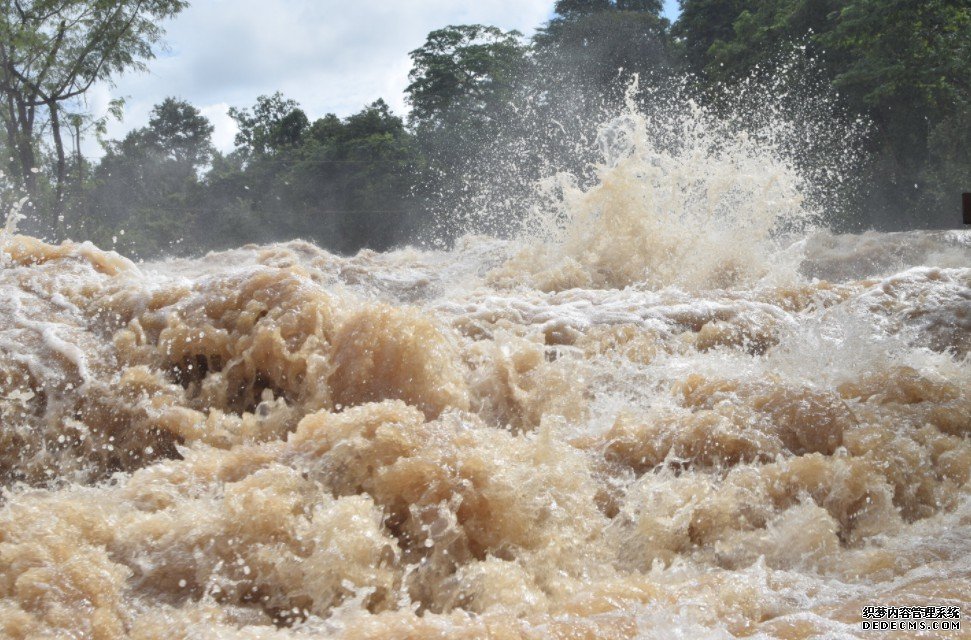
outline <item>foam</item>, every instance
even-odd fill
[[[683,119],[640,113],[631,105],[601,130],[602,160],[589,179],[556,177],[523,235],[510,241],[467,235],[450,251],[401,250],[341,257],[300,241],[138,265],[87,243],[53,246],[5,229],[0,238],[0,635],[12,638],[481,638],[856,637],[862,605],[971,606],[971,359],[971,279],[965,235],[924,233],[839,236],[812,231],[811,187],[777,139],[791,129],[771,121],[753,134],[694,105]]]
[[[340,258],[300,244],[238,250],[226,256],[137,267],[90,247],[53,247],[20,238],[3,273],[2,467],[7,488],[0,511],[0,626],[7,637],[73,633],[85,637],[172,637],[281,638],[318,634],[346,638],[437,637],[651,637],[666,628],[697,637],[839,635],[856,630],[858,602],[967,603],[970,451],[971,381],[962,333],[968,269],[919,268],[868,280],[761,285],[703,292],[676,288],[578,289],[558,292],[490,287],[482,253],[464,250],[466,287],[429,283],[425,295],[402,301],[387,273],[403,267],[406,279],[438,262],[442,253]]]

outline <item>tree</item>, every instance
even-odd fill
[[[621,11],[644,12],[659,15],[663,8],[663,3],[659,0],[616,0],[616,8]]]
[[[189,103],[173,98],[168,98],[153,108],[148,126],[131,132],[122,140],[106,143],[106,153],[95,171],[93,188],[88,198],[85,221],[88,225],[86,232],[105,245],[124,231],[124,248],[144,257],[158,255],[172,250],[173,246],[188,238],[190,246],[199,238],[198,202],[202,196],[202,185],[199,179],[200,171],[210,162],[213,152],[211,141],[212,125]]]
[[[832,28],[815,36],[816,40],[843,56],[833,81],[835,85],[846,92],[862,106],[873,107],[880,112],[905,111],[904,117],[920,119],[948,114],[965,101],[971,88],[968,81],[971,58],[971,3],[940,0],[853,0],[836,13]]]
[[[703,73],[711,60],[710,48],[716,43],[730,40],[734,34],[734,23],[744,8],[752,3],[745,0],[679,0],[681,12],[673,30],[674,35],[682,40],[684,48],[684,54],[689,69],[696,73]]]
[[[381,250],[391,247],[413,227],[411,191],[415,181],[418,160],[414,143],[401,118],[393,114],[384,100],[379,100],[341,121],[331,113],[312,125],[295,163],[285,177],[288,188],[299,200],[306,226],[303,236],[316,237],[339,251],[352,252],[364,247]]]
[[[644,12],[659,14],[663,7],[661,0],[557,0],[554,9],[556,14],[562,17],[573,17],[616,9],[621,11]]]
[[[660,17],[661,4],[653,0],[628,1],[609,3],[567,2],[557,3],[557,15],[538,31],[534,39],[543,71],[552,71],[557,82],[573,85],[581,84],[592,85],[596,94],[608,91],[619,93],[623,91],[623,83],[616,82],[621,69],[628,74],[638,73],[644,76],[657,73],[668,74],[672,66],[669,38],[667,32],[668,22]]]
[[[172,160],[188,165],[198,170],[209,162],[213,153],[211,138],[214,128],[207,118],[201,115],[199,110],[184,100],[169,97],[154,107],[145,134],[145,141]]]
[[[816,36],[830,32],[836,24],[839,6],[845,3],[840,0],[771,0],[744,7],[731,23],[731,31],[723,38],[712,42],[706,53],[708,57],[704,71],[714,80],[721,81],[747,77],[758,67],[762,73],[771,73],[779,63],[788,63],[791,52],[797,47],[801,49],[804,56],[815,60],[818,65],[834,65],[840,60],[836,51],[820,45]]]
[[[466,121],[488,122],[500,113],[502,103],[510,97],[522,68],[525,52],[520,33],[516,31],[505,32],[495,27],[479,25],[457,25],[431,32],[423,46],[409,53],[414,64],[408,78],[412,81],[404,91],[412,108],[411,121],[417,127],[439,126],[448,115],[459,116]]]
[[[280,91],[268,96],[264,95],[258,96],[256,104],[251,108],[229,108],[229,114],[236,122],[239,130],[235,138],[235,144],[247,157],[254,156],[270,155],[282,148],[298,143],[301,136],[309,121],[296,101],[284,97]]]
[[[653,0],[633,1],[619,0],[604,7],[597,4],[594,9],[556,4],[558,12],[533,38],[533,93],[538,97],[531,102],[537,112],[530,126],[541,128],[543,120],[556,123],[556,128],[547,131],[545,137],[550,140],[544,155],[557,159],[561,168],[568,166],[570,171],[580,174],[593,157],[576,153],[576,140],[594,139],[597,128],[606,117],[613,117],[624,105],[625,93],[636,74],[643,86],[656,87],[665,85],[678,64],[669,32],[669,23],[659,15],[661,4]]]
[[[519,33],[481,25],[457,25],[431,32],[423,47],[411,52],[413,63],[406,95],[412,107],[409,122],[426,161],[419,189],[425,208],[438,214],[454,217],[455,208],[465,205],[464,199],[491,186],[485,173],[489,155],[495,147],[502,146],[507,131],[522,119],[515,102],[527,81],[528,50]]]
[[[403,237],[412,224],[411,190],[415,183],[417,155],[413,139],[402,121],[381,99],[369,105],[360,112],[343,119],[331,113],[311,123],[297,104],[278,93],[259,97],[253,108],[232,110],[240,126],[236,151],[226,156],[216,155],[205,181],[195,217],[207,220],[207,246],[229,246],[243,242],[283,240],[300,237],[315,241],[332,250],[351,253],[365,247],[385,250]]]
[[[39,126],[46,124],[49,128],[56,155],[52,229],[61,211],[66,173],[66,157],[62,133],[62,111],[68,103],[81,97],[98,81],[110,80],[113,75],[129,69],[143,67],[144,61],[153,57],[153,46],[161,39],[162,31],[159,22],[178,13],[187,5],[186,0],[125,0],[116,2],[73,0],[0,0],[0,90],[3,94],[2,116],[8,147],[16,151],[14,165],[32,198],[38,196],[36,173]]]
[[[558,0],[555,5],[555,12],[561,16],[574,16],[588,14],[600,11],[605,11],[612,8],[611,0]]]
[[[299,109],[295,109],[281,119],[272,130],[270,137],[270,144],[272,148],[277,149],[299,145],[310,123],[308,118],[304,112]]]
[[[947,225],[949,196],[968,188],[967,176],[971,174],[971,152],[966,145],[952,146],[953,140],[968,140],[967,122],[971,121],[971,3],[946,0],[852,0],[838,11],[833,29],[814,37],[840,57],[833,82],[853,105],[873,118],[884,143],[884,170],[889,169],[889,183],[883,191],[888,198],[881,204],[906,216],[906,224]]]

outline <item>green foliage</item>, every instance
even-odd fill
[[[450,114],[466,122],[477,120],[484,121],[495,118],[503,103],[509,98],[522,71],[525,51],[520,34],[515,31],[505,32],[495,27],[479,25],[457,25],[431,32],[423,46],[411,52],[413,67],[409,75],[411,82],[405,90],[408,101],[412,108],[411,121],[416,127],[441,126]]]
[[[558,13],[534,34],[531,77],[519,111],[526,114],[520,127],[526,148],[542,150],[542,158],[548,158],[560,169],[580,175],[595,158],[596,150],[592,145],[588,150],[578,151],[577,140],[595,140],[597,125],[623,107],[626,91],[636,74],[642,86],[662,86],[673,75],[678,65],[675,47],[671,40],[668,21],[659,16],[660,2],[626,2],[608,3],[595,11],[580,11],[578,7],[558,6]],[[527,177],[535,179],[549,174],[550,168],[535,163]],[[516,166],[529,167],[521,158]]]
[[[616,0],[616,8],[621,11],[647,12],[655,15],[659,15],[663,8],[663,3],[659,0]]]
[[[84,203],[84,231],[105,246],[114,245],[145,257],[172,251],[185,237],[192,237],[195,226],[203,221],[197,219],[196,201],[201,195],[199,172],[212,156],[211,134],[214,128],[195,108],[180,99],[168,98],[154,108],[148,126],[131,132],[121,141],[107,144],[106,151],[93,176],[90,192]]]
[[[667,29],[667,21],[660,18],[654,8],[647,10],[607,10],[581,14],[571,13],[555,18],[538,31],[534,39],[543,68],[553,69],[555,76],[572,76],[572,84],[582,83],[595,87],[600,92],[607,91],[622,92],[625,84],[617,81],[620,74],[663,75],[669,73],[673,65]],[[571,82],[565,77],[556,77],[559,82]]]
[[[555,13],[561,17],[574,17],[604,11],[609,11],[614,9],[622,11],[645,12],[658,15],[663,8],[661,0],[558,0],[555,5]]]
[[[505,126],[519,119],[514,102],[527,78],[528,50],[519,33],[481,25],[459,25],[433,31],[421,48],[411,52],[413,66],[405,96],[412,107],[409,121],[421,152],[424,169],[415,190],[426,210],[440,213],[455,208],[455,198],[487,183],[483,174],[483,152],[497,145]]]
[[[873,161],[865,178],[871,187],[856,206],[858,218],[874,225],[895,227],[949,225],[954,216],[953,194],[968,188],[967,176],[971,174],[967,146],[953,142],[967,139],[971,59],[971,3],[952,0],[785,0],[716,2],[712,0],[682,0],[682,15],[676,27],[691,67],[715,81],[730,82],[750,75],[757,69],[766,72],[799,46],[840,93],[849,110],[875,123],[870,147]]]
[[[417,156],[411,136],[407,132],[401,119],[393,114],[387,104],[380,100],[342,121],[330,114],[314,123],[285,179],[301,210],[306,212],[307,218],[318,220],[335,235],[321,239],[338,250],[351,251],[364,247],[383,249],[390,247],[410,226],[410,190],[415,181]]]
[[[224,156],[211,150],[212,125],[190,104],[169,98],[155,108],[148,126],[130,133],[122,140],[110,143],[93,177],[85,202],[83,233],[98,242],[143,257],[183,253],[301,237],[339,251],[355,251],[365,246],[384,250],[401,238],[412,223],[411,190],[416,181],[417,151],[403,122],[380,100],[344,120],[330,114],[310,124],[297,103],[278,94],[259,97],[254,107],[232,110],[244,124],[235,152]]]
[[[187,102],[169,97],[154,108],[145,135],[145,142],[153,146],[173,160],[181,164],[186,164],[198,169],[208,163],[214,151],[211,142],[211,138],[214,128],[208,120],[200,114],[199,110]]]
[[[160,20],[174,16],[189,4],[186,0],[132,0],[116,2],[73,0],[1,0],[0,5],[0,34],[2,42],[3,80],[6,89],[23,93],[27,101],[53,99],[61,101],[84,94],[94,81],[110,79],[113,75],[132,68],[142,68],[145,60],[155,57],[152,46],[159,41],[163,32],[159,24]]]
[[[625,90],[635,74],[646,84],[664,83],[677,66],[667,20],[659,16],[661,7],[658,1],[608,3],[594,11],[558,5],[558,15],[537,31],[533,39],[535,54],[533,58],[534,69],[532,83],[535,93],[552,98],[546,109],[558,122],[579,123],[595,119],[595,113],[614,110],[622,104]],[[570,135],[576,138],[588,137],[593,132],[570,125]]]
[[[272,154],[281,149],[297,143],[308,123],[306,115],[299,109],[296,101],[284,97],[279,91],[270,96],[261,95],[252,109],[229,108],[229,114],[236,122],[239,130],[235,138],[235,145],[247,156],[254,155],[258,156]]]
[[[713,41],[708,51],[711,59],[705,70],[713,79],[722,80],[745,78],[757,68],[770,72],[776,61],[786,59],[786,52],[796,46],[809,47],[805,50],[811,58],[821,51],[813,38],[813,34],[825,33],[833,26],[836,6],[841,0],[771,0],[750,8],[744,8],[732,23],[733,33],[724,39]]]
[[[710,49],[717,42],[723,42],[731,40],[734,34],[734,22],[746,7],[756,4],[743,0],[680,0],[681,13],[673,28],[673,33],[683,42],[685,59],[689,69],[696,73],[702,73],[711,61]]]
[[[884,206],[903,203],[903,225],[917,211],[925,211],[923,223],[946,224],[949,200],[948,196],[968,188],[971,171],[967,145],[962,149],[954,145],[955,141],[968,139],[967,127],[971,89],[968,82],[971,62],[971,3],[939,0],[854,0],[840,10],[832,31],[819,34],[816,39],[841,57],[833,82],[859,110],[864,111],[877,123],[882,135],[884,160],[881,169],[891,182],[884,190],[893,200]]]
[[[50,232],[63,232],[55,227],[61,210],[67,174],[67,163],[61,123],[65,107],[83,97],[96,81],[109,81],[116,74],[132,68],[142,68],[144,61],[154,56],[152,47],[161,39],[160,21],[179,13],[188,3],[184,0],[127,0],[114,2],[82,0],[0,0],[0,90],[4,97],[0,111],[7,146],[16,152],[11,164],[34,199],[39,201],[43,190],[33,170],[38,163],[39,131],[44,124],[48,125],[56,155],[53,174],[55,198],[48,207],[53,214]]]
[[[865,105],[879,107],[889,104],[898,104],[901,99],[912,102],[908,106],[926,113],[929,108],[933,115],[952,111],[954,103],[967,95],[971,44],[971,4],[936,0],[856,0],[847,4],[836,15],[832,29],[816,36],[821,43],[844,55],[845,59],[834,81],[837,86],[848,91]]]
[[[605,11],[611,9],[613,5],[609,0],[558,0],[555,5],[555,12],[561,16],[575,16],[594,13],[600,11]]]

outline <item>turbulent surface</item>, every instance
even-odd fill
[[[863,604],[957,605],[971,611],[971,359],[971,238],[964,232],[850,236],[813,235],[778,253],[801,267],[787,282],[734,274],[730,288],[702,288],[698,278],[648,286],[581,259],[565,268],[582,282],[540,287],[521,246],[484,238],[467,238],[452,252],[403,251],[341,258],[301,242],[243,249],[198,259],[138,265],[89,245],[50,246],[20,235],[3,238],[0,310],[0,581],[0,636],[14,638],[449,638],[853,637]]]
[[[858,636],[864,605],[960,606],[971,613],[971,236],[965,232],[839,235],[814,231],[804,182],[772,143],[773,128],[751,135],[694,109],[689,119],[646,119],[631,108],[600,131],[604,160],[586,180],[550,179],[526,243],[467,236],[450,252],[400,251],[343,258],[302,243],[247,247],[202,258],[139,265],[87,244],[48,245],[13,233],[15,215],[0,238],[0,638],[339,638],[834,638]]]

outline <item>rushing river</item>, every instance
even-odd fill
[[[791,169],[742,135],[730,146],[688,142],[665,153],[647,142],[644,119],[620,118],[593,186],[555,185],[556,200],[518,241],[467,235],[448,251],[404,250],[340,257],[303,242],[241,248],[200,258],[137,264],[88,244],[51,245],[7,232],[0,241],[0,636],[12,638],[787,638],[896,637],[861,629],[863,606],[959,607],[971,615],[971,233],[960,231],[839,236],[820,230],[807,211]],[[904,632],[898,637],[961,637],[962,631]]]

